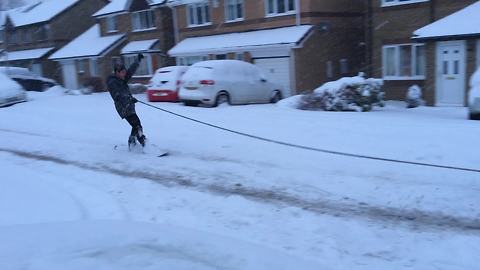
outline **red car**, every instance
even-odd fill
[[[148,99],[151,102],[161,101],[176,102],[178,101],[178,92],[180,88],[181,78],[186,71],[188,70],[188,66],[170,66],[168,67],[164,67],[157,70],[148,85],[147,91]]]

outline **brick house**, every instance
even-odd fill
[[[105,90],[103,83],[105,78],[112,73],[113,64],[117,62],[124,62],[127,66],[134,61],[138,53],[143,53],[145,57],[133,78],[133,82],[147,83],[157,68],[173,64],[166,53],[173,45],[173,27],[170,8],[160,4],[164,1],[144,0],[114,0],[108,5],[94,13],[92,17],[97,22],[94,26],[54,54],[49,58],[61,63],[67,88],[76,89],[90,84],[93,78],[97,82],[94,86],[98,91]]]
[[[168,52],[179,65],[189,65],[202,60],[211,59],[239,59],[254,63],[271,79],[282,83],[287,90],[285,96],[312,90],[324,82],[343,76],[356,74],[364,64],[364,5],[363,1],[351,0],[322,1],[306,0],[207,0],[187,3],[180,2],[172,6],[173,11],[175,35],[178,44]]]
[[[370,0],[370,27],[367,31],[367,44],[371,44],[371,64],[373,76],[382,77],[385,81],[386,98],[401,100],[405,98],[407,90],[412,85],[416,84],[422,87],[424,97],[429,105],[442,106],[466,106],[468,83],[468,79],[473,73],[478,61],[480,31],[464,31],[465,26],[456,23],[464,16],[474,19],[480,14],[479,1],[472,0]],[[472,8],[476,8],[477,13],[467,11]]]
[[[60,69],[56,62],[48,60],[48,57],[58,49],[83,32],[95,22],[90,16],[96,11],[106,5],[109,2],[105,0],[63,0],[61,1],[41,1],[5,12],[2,21],[2,33],[0,33],[0,45],[4,50],[0,56],[0,65],[9,66],[25,67],[40,75],[55,79],[60,82],[62,81]]]

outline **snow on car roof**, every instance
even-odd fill
[[[439,37],[452,36],[475,35],[480,35],[480,27],[479,29],[480,21],[480,1],[465,8],[446,17],[428,25],[419,29],[414,32],[414,38],[419,39]]]
[[[247,32],[233,33],[198,37],[186,38],[168,52],[172,56],[177,56],[187,54],[210,53],[215,51],[236,50],[244,50],[248,48],[258,48],[262,46],[272,46],[277,45],[294,46],[308,33],[313,26],[311,25],[302,25],[300,26],[292,26],[272,29],[251,31]]]
[[[55,0],[43,0],[41,1],[37,1],[31,4],[7,11],[6,15],[12,22],[16,26],[21,26],[33,24],[41,22],[45,22],[50,20],[65,10],[69,8],[81,0],[63,0],[59,1]]]
[[[71,58],[86,57],[99,56],[111,47],[113,46],[125,36],[123,34],[107,36],[100,36],[100,26],[96,24],[88,30],[68,44],[52,55],[49,59],[60,59]]]

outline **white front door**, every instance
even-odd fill
[[[439,42],[437,45],[437,77],[436,81],[437,85],[436,90],[436,106],[464,106],[465,100],[466,63],[466,46],[464,41],[451,41],[449,42]]]
[[[62,70],[64,83],[64,87],[68,89],[78,89],[77,71],[76,68],[75,61],[71,60],[73,61],[65,61],[61,62],[62,66]]]
[[[31,69],[32,72],[40,76],[43,76],[42,65],[37,63],[38,64],[32,64]]]
[[[283,86],[285,90],[285,93],[281,93],[285,96],[289,96],[291,88],[290,86],[291,82],[290,75],[290,57],[280,57],[278,58],[266,58],[254,59],[254,64],[259,67],[259,68],[267,77],[267,79],[275,83],[277,83]]]

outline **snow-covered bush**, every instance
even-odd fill
[[[375,106],[384,106],[383,100],[384,96],[384,92],[382,91],[383,81],[380,79],[374,79],[372,78],[366,79],[360,74],[359,76],[351,77],[345,77],[333,82],[329,82],[314,90],[314,92],[303,96],[300,101],[298,108],[304,110],[344,111],[369,111]]]
[[[407,108],[415,108],[419,106],[423,106],[425,103],[425,102],[422,98],[422,89],[417,85],[413,85],[408,89],[406,97]]]
[[[469,118],[472,119],[476,120],[480,120],[480,67],[472,76],[470,80],[469,101]]]

